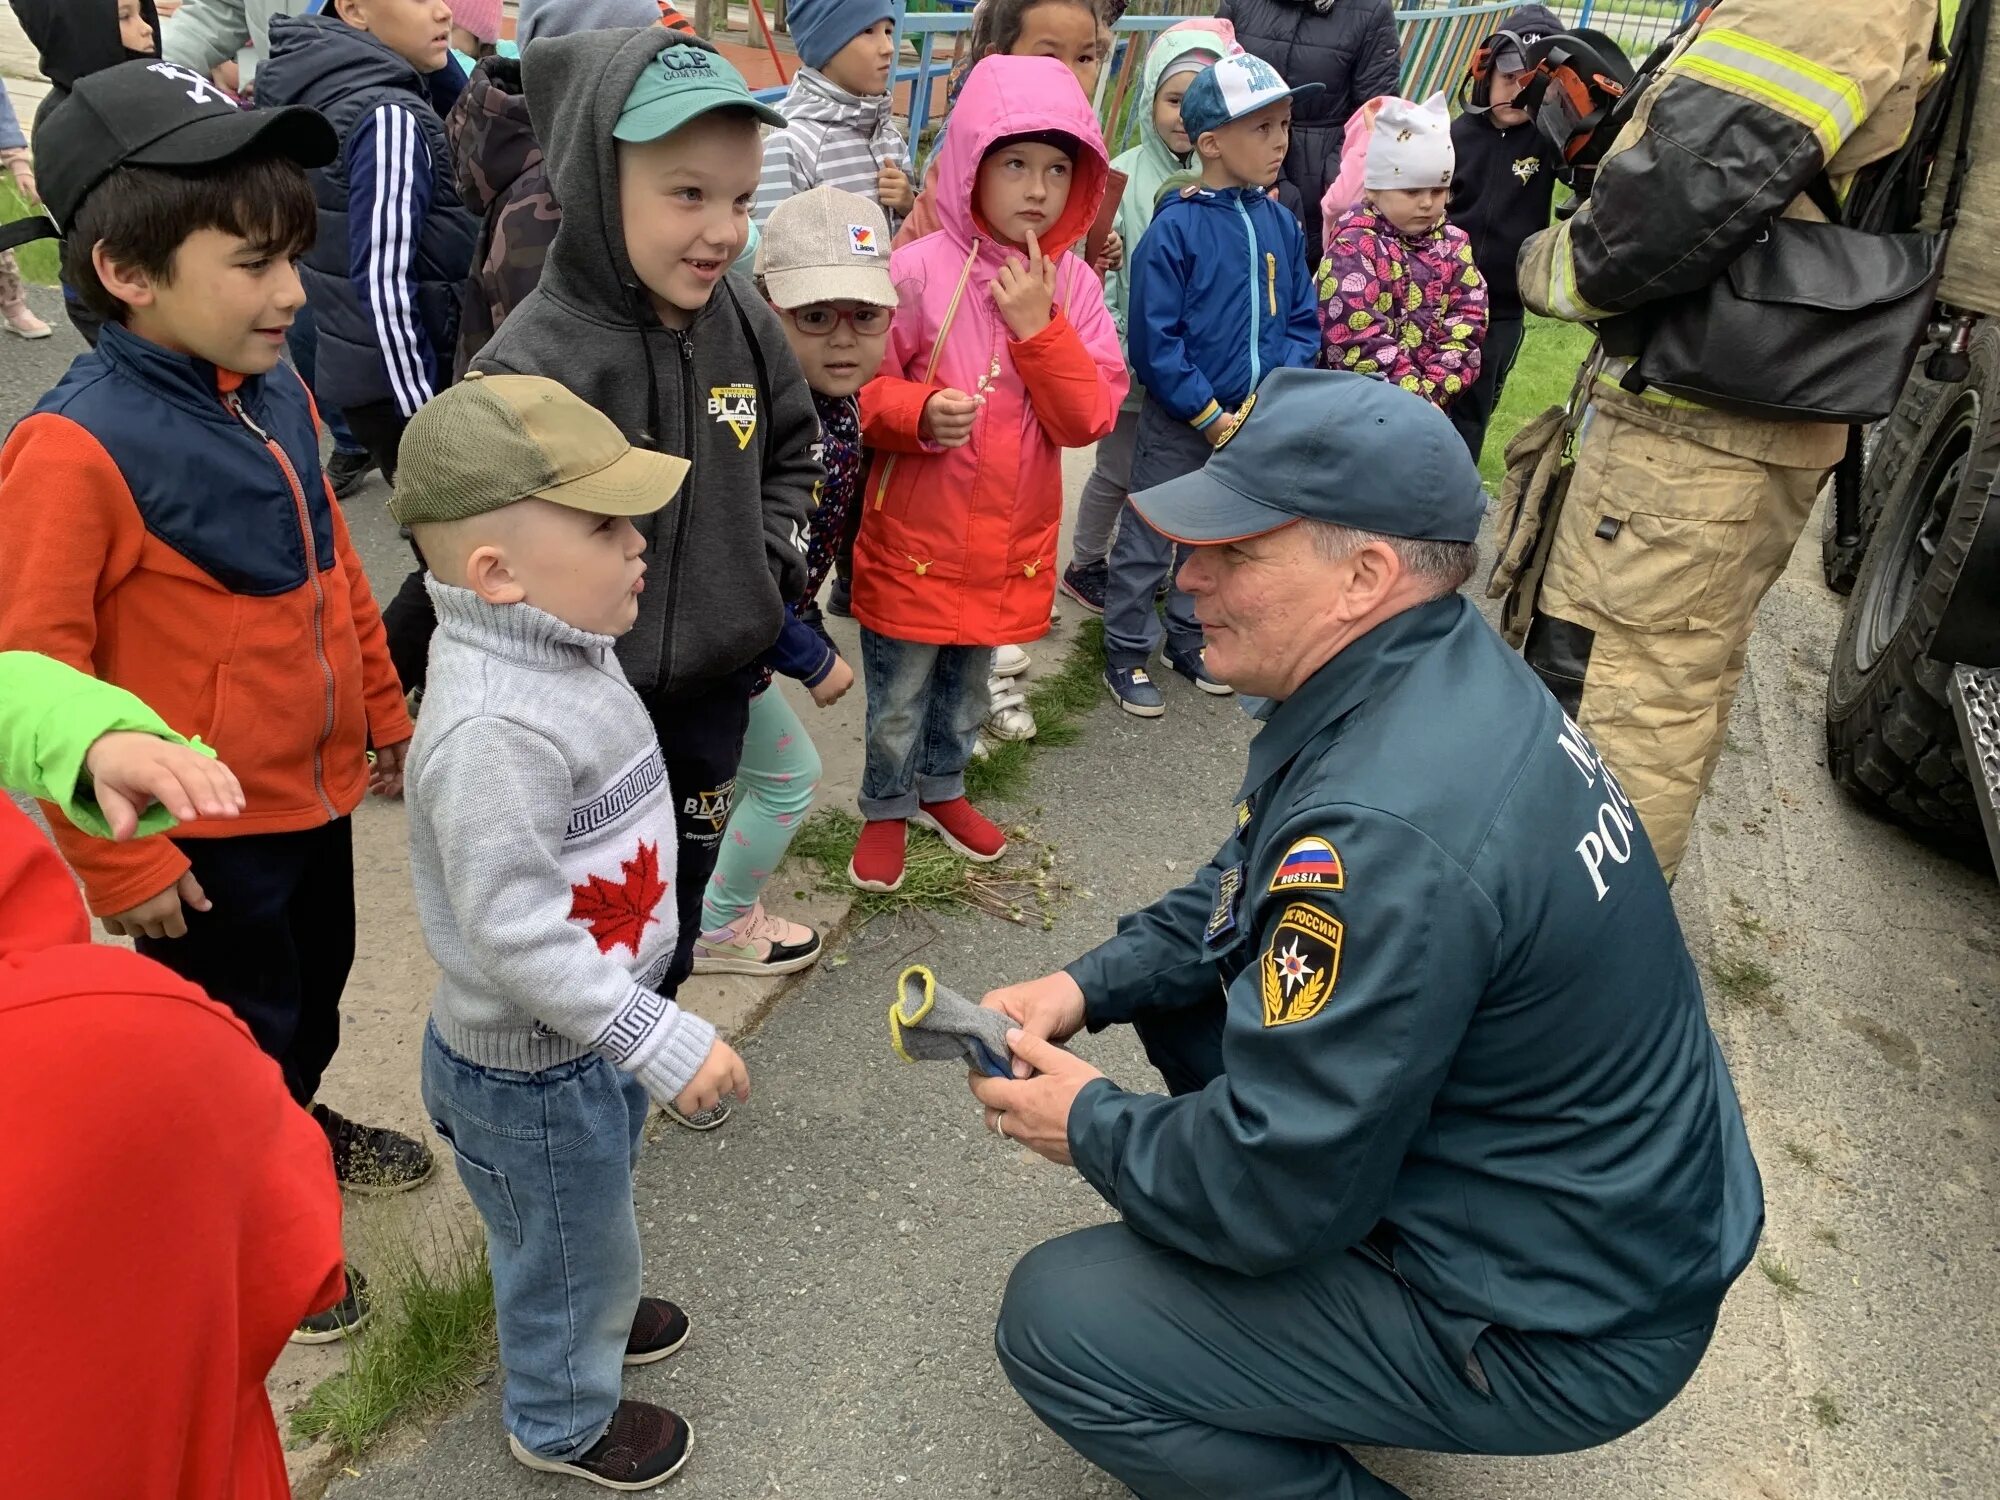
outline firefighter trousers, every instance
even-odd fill
[[[1663,870],[1671,879],[1686,849],[1695,812],[1724,743],[1728,714],[1739,687],[1756,610],[1792,553],[1828,470],[1763,461],[1655,429],[1599,401],[1590,408],[1578,440],[1574,474],[1549,536],[1544,562],[1517,586],[1536,589],[1523,654],[1608,761],[1640,814]]]

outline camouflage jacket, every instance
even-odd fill
[[[476,352],[489,340],[509,312],[538,284],[547,250],[562,219],[529,118],[519,60],[496,56],[481,60],[446,122],[457,180],[464,201],[483,221],[464,295],[453,375],[461,379]]]

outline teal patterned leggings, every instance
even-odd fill
[[[715,870],[704,896],[702,931],[713,932],[734,922],[756,902],[810,809],[821,775],[821,761],[807,731],[775,682],[752,700],[742,760],[736,776],[734,803]]]

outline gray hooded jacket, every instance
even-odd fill
[[[648,62],[665,47],[690,43],[685,34],[651,26],[536,40],[523,56],[523,82],[536,138],[543,143],[562,217],[539,283],[470,364],[477,371],[535,374],[555,379],[616,422],[633,444],[690,458],[693,472],[672,505],[637,522],[647,538],[648,574],[637,623],[618,643],[617,655],[632,685],[653,695],[693,689],[754,662],[779,635],[784,601],[801,590],[807,573],[801,545],[808,504],[822,471],[812,455],[819,427],[810,392],[773,311],[727,276],[687,330],[668,329],[657,317],[626,251],[612,132],[623,102]]]

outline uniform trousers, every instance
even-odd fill
[[[1650,422],[1630,410],[1633,397],[1594,400],[1578,443],[1574,477],[1553,528],[1524,648],[1526,659],[1597,747],[1639,812],[1663,870],[1671,879],[1685,851],[1695,812],[1724,744],[1728,714],[1739,688],[1757,608],[1787,564],[1843,435],[1833,427],[1828,464],[1789,464],[1728,451]],[[1795,424],[1791,452],[1803,455],[1819,424]],[[1733,441],[1712,413],[1704,413],[1720,443]],[[1749,423],[1752,435],[1776,424]]]
[[[1385,1255],[1365,1244],[1281,1273],[1253,1278],[1200,1262],[1112,1223],[1063,1236],[1029,1251],[1011,1275],[996,1329],[997,1356],[1019,1395],[1057,1435],[1146,1500],[1393,1500],[1405,1493],[1371,1474],[1346,1444],[1499,1455],[1548,1454],[1591,1447],[1630,1432],[1665,1406],[1694,1372],[1713,1332],[1713,1322],[1669,1338],[1591,1338],[1504,1330],[1442,1307],[1402,1282]],[[1223,1005],[1216,1002],[1137,1024],[1141,1039],[1176,1094],[1199,1087],[1220,1072]]]

